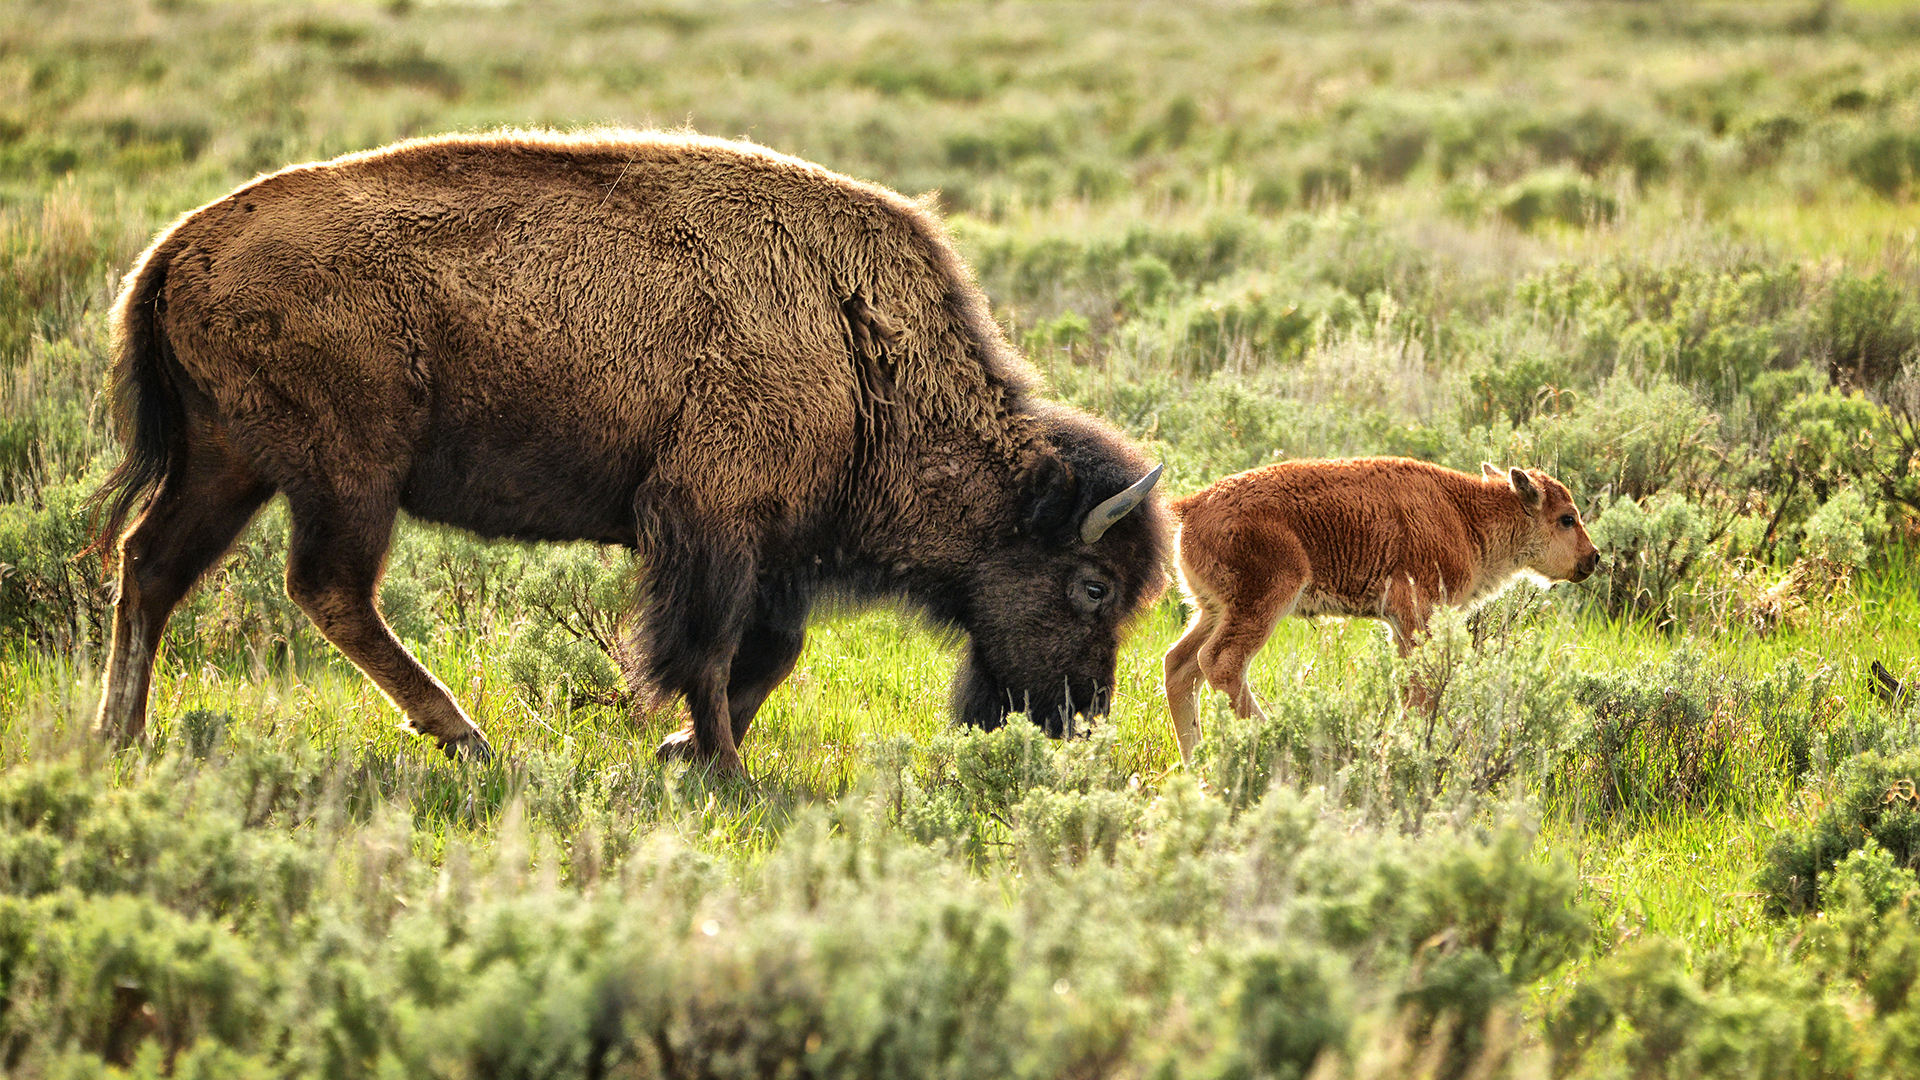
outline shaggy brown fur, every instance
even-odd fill
[[[263,176],[164,231],[129,274],[117,306],[116,415],[130,454],[103,492],[113,532],[144,497],[150,502],[121,542],[123,569],[99,728],[123,742],[141,735],[152,657],[171,609],[274,493],[285,494],[293,523],[287,589],[317,626],[404,711],[414,728],[449,747],[485,751],[484,738],[448,693],[391,635],[374,603],[396,511],[494,536],[620,544],[638,549],[646,566],[641,633],[654,690],[687,698],[693,724],[661,748],[739,770],[737,747],[760,704],[796,662],[810,605],[820,593],[900,596],[972,639],[955,695],[964,719],[990,725],[1022,707],[1053,729],[1106,704],[1121,625],[1162,589],[1163,512],[1154,498],[1091,546],[1072,532],[1089,510],[1147,472],[1139,449],[1094,418],[1030,398],[1037,378],[1006,343],[935,217],[897,194],[758,147],[680,134],[609,132],[578,135],[519,133],[422,139]]]
[[[1248,666],[1282,617],[1321,614],[1383,618],[1403,657],[1416,645],[1436,602],[1470,608],[1497,593],[1522,572],[1532,571],[1552,580],[1584,581],[1600,562],[1566,488],[1539,470],[1500,470],[1486,463],[1481,478],[1406,458],[1373,458],[1335,461],[1293,460],[1236,474],[1172,504],[1180,526],[1176,549],[1182,589],[1194,611],[1192,622],[1164,659],[1165,687],[1181,752],[1187,761],[1199,739],[1197,695],[1201,678],[1228,696],[1237,716],[1262,715],[1246,680]]]

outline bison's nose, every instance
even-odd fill
[[[1580,561],[1579,568],[1579,574],[1575,581],[1581,581],[1590,576],[1600,568],[1601,562],[1599,551],[1595,550]]]

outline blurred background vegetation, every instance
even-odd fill
[[[1919,1072],[1919,738],[1903,679],[1920,673],[1920,201],[1920,10],[1892,2],[1303,2],[427,3],[13,0],[0,11],[0,1066],[23,1075],[177,1074],[1306,1076],[1313,1075],[1898,1076]],[[1174,771],[1157,665],[1181,618],[1171,597],[1145,620],[1122,662],[1119,706],[1091,741],[1055,747],[1021,726],[984,738],[944,727],[948,645],[888,612],[829,618],[754,729],[746,790],[652,764],[647,751],[675,716],[635,712],[621,678],[625,558],[589,547],[496,545],[404,524],[381,599],[389,619],[507,751],[487,770],[444,765],[394,728],[393,710],[316,636],[281,592],[285,524],[272,509],[174,620],[154,696],[154,747],[109,757],[83,737],[109,605],[81,502],[118,455],[99,408],[114,284],[157,228],[261,171],[437,131],[678,125],[757,142],[936,201],[1008,330],[1065,399],[1109,417],[1154,448],[1176,493],[1281,456],[1403,453],[1474,471],[1481,460],[1542,466],[1573,488],[1609,569],[1580,588],[1519,588],[1401,664],[1370,625],[1285,626],[1255,669],[1268,721],[1244,725],[1214,707],[1196,775]],[[1398,693],[1410,673],[1444,689],[1430,709],[1408,711]]]

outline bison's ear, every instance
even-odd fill
[[[1048,536],[1062,531],[1069,522],[1078,500],[1078,480],[1072,469],[1063,458],[1053,453],[1045,453],[1038,456],[1026,473],[1023,484],[1026,506],[1021,522],[1021,531],[1030,535]]]
[[[1482,461],[1482,470],[1484,479],[1496,482],[1503,482],[1508,479],[1506,472],[1499,467],[1488,461]]]
[[[1524,470],[1516,467],[1510,470],[1508,476],[1513,490],[1519,497],[1524,507],[1530,512],[1537,511],[1543,502],[1543,493]]]

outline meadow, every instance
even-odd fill
[[[21,0],[0,7],[0,1071],[19,1076],[1902,1077],[1920,1072],[1920,730],[1909,689],[1920,659],[1920,14],[1890,2],[1402,2],[1029,0],[820,2]],[[264,170],[444,130],[674,126],[752,140],[909,193],[930,192],[1003,323],[1062,399],[1109,418],[1153,449],[1175,494],[1275,458],[1402,453],[1477,472],[1481,460],[1542,467],[1572,488],[1608,568],[1580,586],[1520,585],[1400,661],[1375,622],[1290,621],[1254,665],[1266,722],[1239,722],[1209,694],[1198,761],[1181,768],[1158,681],[1184,613],[1171,594],[1145,615],[1122,652],[1115,710],[1085,738],[1055,744],[1024,722],[982,735],[945,718],[956,644],[891,607],[829,613],[744,745],[749,784],[651,760],[678,715],[637,705],[620,675],[634,565],[594,546],[495,544],[403,521],[381,597],[389,622],[485,727],[500,756],[485,767],[441,759],[284,597],[285,514],[272,506],[173,620],[155,683],[150,745],[114,754],[89,737],[110,604],[84,501],[119,456],[101,406],[114,287],[157,228]],[[1418,709],[1404,695],[1413,677],[1442,690]]]

